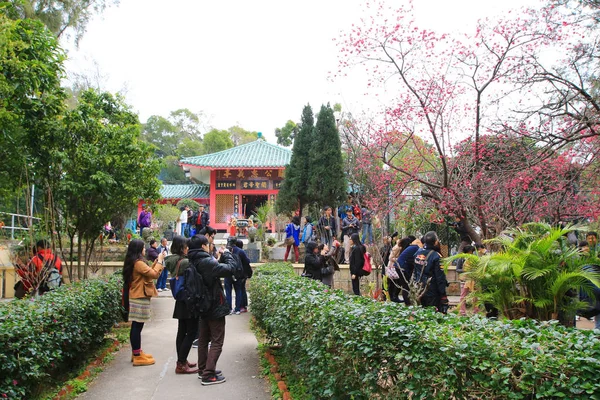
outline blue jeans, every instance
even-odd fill
[[[156,287],[158,289],[165,289],[166,287],[166,283],[168,276],[168,271],[165,267],[157,280]]]
[[[181,226],[181,235],[183,236],[187,236],[185,235],[187,228],[188,224],[186,223],[182,223]]]
[[[372,224],[370,223],[363,223],[362,228],[362,239],[363,243],[367,244],[368,243],[373,243],[373,237]]]
[[[226,295],[226,301],[229,306],[230,310],[237,312],[241,309],[243,302],[243,295],[242,288],[245,283],[245,279],[235,281],[231,278],[224,278],[224,283]],[[235,309],[232,308],[232,289],[235,290],[236,299],[235,303]]]

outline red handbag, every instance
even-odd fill
[[[370,253],[366,252],[365,251],[364,258],[364,264],[362,269],[363,271],[363,275],[368,275],[372,272],[371,257]]]

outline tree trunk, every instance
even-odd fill
[[[73,266],[74,246],[74,234],[69,234],[70,244],[70,249],[69,268],[69,278],[72,283],[74,278],[73,273]]]
[[[482,243],[480,235],[476,232],[466,217],[462,217],[461,220],[465,229],[471,238],[475,243],[480,244]]]
[[[77,264],[77,271],[78,279],[81,280],[82,278],[82,267],[81,263],[82,249],[82,239],[79,234],[78,237],[78,242],[77,259],[78,257]]]

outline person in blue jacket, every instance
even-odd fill
[[[401,290],[404,301],[407,306],[411,305],[409,297],[409,286],[408,284],[411,280],[414,268],[414,261],[415,255],[419,249],[423,247],[422,243],[413,236],[407,237],[413,241],[402,251],[398,259],[398,264],[400,268],[400,280]]]
[[[298,216],[294,216],[291,221],[286,228],[286,241],[285,243],[287,247],[285,252],[284,261],[287,262],[290,250],[293,245],[295,258],[295,263],[299,263],[299,249],[298,249],[300,242],[299,236],[300,234],[300,219]]]
[[[302,242],[305,246],[312,240],[314,228],[312,222],[312,220],[310,216],[306,216],[304,217],[305,221],[304,227],[302,233]]]

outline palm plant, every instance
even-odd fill
[[[572,320],[576,310],[582,307],[582,303],[576,298],[580,290],[590,294],[594,285],[600,286],[600,274],[588,270],[583,267],[599,261],[581,254],[576,248],[569,247],[566,234],[580,227],[575,226],[557,228],[543,223],[530,223],[518,228],[506,231],[505,234],[487,242],[501,249],[496,253],[484,256],[476,261],[472,270],[465,273],[468,278],[476,281],[478,288],[476,296],[481,302],[493,305],[506,317],[512,319],[524,317],[540,320],[559,319],[564,322]]]

